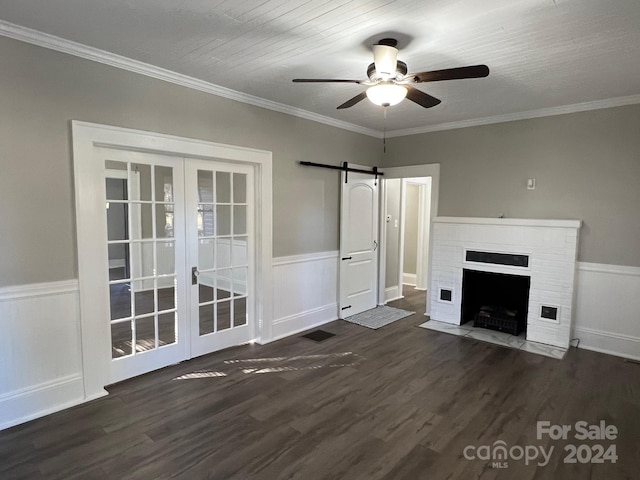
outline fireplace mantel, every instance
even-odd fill
[[[459,217],[438,217],[433,221],[432,236],[431,283],[429,297],[430,317],[434,320],[459,325],[461,320],[462,281],[464,269],[529,276],[531,280],[530,285],[527,321],[527,340],[543,343],[565,348],[569,346],[572,319],[578,236],[581,220],[529,219]],[[526,257],[526,264],[509,264],[474,261],[469,251],[490,253],[497,257]]]
[[[571,228],[577,229],[581,227],[581,220],[544,219],[530,219],[508,218],[495,218],[473,217],[436,217],[434,222],[443,223],[466,224],[511,226],[540,227]]]

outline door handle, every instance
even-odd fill
[[[375,239],[374,241],[374,248],[373,250],[375,251],[377,249],[378,245],[377,241]]]
[[[198,282],[199,271],[198,271],[197,267],[192,267],[192,285],[196,285]]]
[[[350,257],[342,257],[341,260],[351,260],[352,258],[352,256],[348,256]]]

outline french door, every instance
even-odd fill
[[[253,338],[253,283],[254,279],[253,228],[253,172],[250,166],[105,149],[105,165],[107,232],[111,350],[110,384],[197,356],[249,341]]]
[[[187,206],[187,236],[189,240],[188,251],[190,280],[191,356],[197,356],[251,340],[255,335],[249,319],[254,318],[253,305],[249,300],[253,298],[253,228],[253,169],[249,166],[194,160],[189,160],[186,165]]]

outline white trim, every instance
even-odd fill
[[[337,259],[339,255],[339,251],[330,251],[305,254],[295,255],[283,257],[277,257],[273,262],[273,267],[278,266],[287,265],[310,262],[323,260],[330,259]]]
[[[408,283],[419,290],[427,290],[429,265],[429,255],[431,216],[432,213],[430,208],[431,200],[431,192],[432,176],[424,177],[411,177],[402,179],[401,194],[401,223],[402,247],[400,253],[401,257],[398,263],[401,267],[400,272],[404,269],[404,243],[406,224],[406,193],[408,185],[415,185],[419,187],[417,235],[416,278],[414,283]],[[400,280],[403,284],[407,283],[400,274]]]
[[[580,339],[579,348],[640,360],[640,327],[636,320],[640,311],[640,301],[637,294],[640,286],[640,267],[578,262],[577,269],[576,310],[572,339]]]
[[[546,219],[529,219],[507,218],[462,217],[438,217],[434,219],[434,223],[472,224],[487,225],[510,226],[548,227],[569,228],[580,228],[581,224],[581,220],[568,220]]]
[[[290,322],[294,320],[298,319],[321,312],[329,310],[334,314],[333,318],[329,321],[337,320],[337,316],[335,316],[337,310],[337,306],[336,302],[331,304],[325,305],[320,307],[301,312],[291,315],[277,319],[274,319],[273,324],[278,325]],[[295,331],[290,332],[295,334]]]
[[[395,167],[383,168],[384,174],[382,185],[384,190],[385,181],[391,179],[414,178],[431,177],[430,200],[430,209],[429,216],[430,220],[428,240],[429,250],[427,268],[427,286],[431,284],[432,267],[431,262],[433,243],[433,236],[431,233],[431,226],[438,213],[440,164],[422,164],[400,167]],[[385,294],[383,288],[386,283],[386,244],[381,248],[381,255],[384,254],[385,261],[379,262],[379,300],[383,299]],[[382,210],[382,214],[380,221],[380,225],[386,225],[386,211]],[[425,312],[427,316],[431,314],[431,308],[430,303],[427,298]],[[386,234],[386,229],[381,227],[381,232]],[[386,235],[383,240],[386,242]]]
[[[398,273],[397,280],[400,294],[403,295],[404,275],[404,258],[405,234],[406,212],[406,198],[407,184],[402,178],[400,185],[400,218],[398,248],[398,257],[397,261]],[[386,254],[385,259],[386,261]]]
[[[417,278],[417,274],[405,273],[402,274],[403,285],[407,285],[415,287],[416,286]]]
[[[78,250],[82,344],[82,360],[86,396],[90,397],[101,394],[109,378],[110,354],[108,324],[105,320],[108,310],[108,297],[101,282],[95,282],[95,274],[108,265],[106,248],[94,248],[106,239],[106,224],[97,224],[93,220],[94,212],[104,208],[104,180],[97,187],[91,182],[81,182],[82,178],[94,178],[97,170],[103,176],[102,166],[96,163],[100,158],[100,148],[193,158],[212,159],[253,165],[255,169],[256,199],[262,199],[256,202],[256,252],[258,260],[256,264],[256,334],[259,340],[271,339],[272,317],[272,160],[271,152],[157,133],[89,123],[73,120],[72,127]]]
[[[400,291],[399,286],[395,285],[397,286],[388,287],[385,289],[385,293],[384,304],[385,304],[392,301],[398,300],[404,298],[404,296],[400,294]]]
[[[620,97],[547,108],[526,111],[489,117],[450,122],[420,127],[396,130],[387,132],[387,138],[398,137],[442,131],[500,123],[546,117],[616,107],[636,104],[640,103],[640,95],[632,95],[630,96]]]
[[[273,262],[273,277],[274,281],[273,292],[273,324],[272,337],[268,339],[261,339],[260,343],[267,343],[276,339],[281,338],[336,320],[338,316],[338,251],[326,251],[276,258]]]
[[[629,276],[636,276],[640,277],[640,267],[605,264],[582,262],[578,262],[578,268],[580,271],[584,271]]]
[[[378,131],[308,111],[227,88],[149,64],[48,34],[0,20],[0,35],[110,66],[192,89],[232,100],[328,125],[377,138],[383,138],[383,133]]]
[[[299,108],[258,97],[224,87],[139,61],[22,26],[0,20],[0,35],[17,40],[92,61],[210,94],[335,127],[377,138],[383,138],[383,132],[322,115]],[[636,104],[640,103],[640,94],[613,98],[494,116],[391,131],[386,133],[387,138],[397,137],[477,126],[573,113]]]
[[[85,401],[82,375],[76,374],[58,378],[19,390],[0,395],[0,430],[24,423],[31,420],[75,406]]]
[[[427,183],[430,185],[430,177],[426,183],[418,183],[419,192],[418,209],[418,234],[416,263],[416,289],[426,290],[428,281],[427,277],[428,265],[424,264],[428,261],[428,233],[430,222],[430,217],[425,218],[428,210],[430,199],[430,194]],[[425,249],[426,242],[427,248]]]
[[[636,352],[640,352],[640,337],[613,333],[595,329],[583,327],[575,327],[573,336],[580,339],[578,348],[640,361],[640,355]],[[604,347],[598,345],[605,345]]]
[[[264,344],[302,332],[338,320],[338,305],[335,303],[285,317],[280,319],[274,320],[273,325],[273,335],[271,339],[267,341],[262,341],[257,343]]]
[[[68,293],[77,293],[79,289],[78,280],[66,280],[64,281],[58,281],[24,285],[3,287],[0,288],[0,301],[11,301],[16,299],[29,298]]]

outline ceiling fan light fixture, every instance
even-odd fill
[[[403,86],[390,83],[383,83],[370,87],[366,90],[366,94],[369,100],[373,103],[380,106],[392,106],[401,102],[407,96],[407,89]]]

